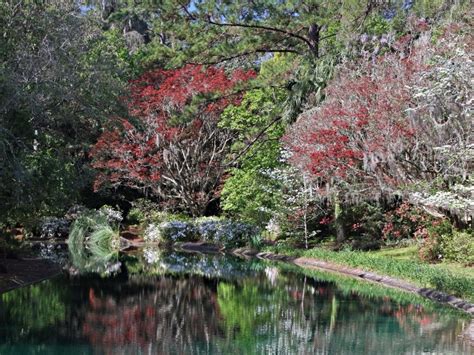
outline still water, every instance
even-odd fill
[[[66,265],[64,274],[54,279],[0,295],[0,354],[277,354],[472,354],[474,349],[458,338],[470,320],[457,312],[404,293],[324,273],[304,274],[296,268],[257,260],[242,260],[234,257],[213,255],[165,253],[150,248],[110,258],[101,267],[97,262]]]

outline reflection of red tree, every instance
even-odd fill
[[[430,325],[437,321],[436,313],[429,313],[421,306],[416,306],[411,304],[406,306],[399,305],[396,309],[394,309],[392,314],[397,320],[401,328],[403,328],[407,332],[414,332],[416,327],[413,325],[417,325],[422,328]]]
[[[144,349],[152,349],[159,353],[168,353],[176,349],[183,349],[197,341],[207,341],[218,334],[218,317],[216,309],[216,294],[200,280],[176,280],[163,278],[158,280],[153,289],[146,291],[141,289],[140,293],[125,297],[110,295],[100,296],[91,288],[89,292],[89,301],[84,313],[82,328],[83,335],[96,347],[103,350],[107,354],[116,354],[122,352],[137,352]]]

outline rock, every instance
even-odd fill
[[[180,243],[179,246],[180,249],[185,250],[193,251],[206,252],[215,253],[220,252],[221,248],[217,245],[204,242],[193,243],[191,242],[187,242],[183,243]]]

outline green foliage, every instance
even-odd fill
[[[2,314],[2,320],[15,328],[18,332],[17,336],[18,338],[25,333],[33,332],[42,330],[54,325],[66,319],[67,289],[61,285],[53,281],[48,281],[24,287],[0,295],[0,303],[2,310],[6,310],[6,314]]]
[[[103,32],[103,35],[87,53],[85,60],[88,66],[93,70],[93,66],[100,61],[106,61],[114,63],[116,67],[116,71],[112,74],[116,76],[117,79],[122,80],[135,76],[139,74],[140,62],[137,57],[138,55],[129,51],[127,47],[122,33],[116,28],[111,29]]]
[[[450,261],[457,262],[470,266],[474,266],[474,231],[461,231],[455,230],[450,234],[443,234],[440,239],[440,250],[444,260]]]
[[[265,130],[264,135],[257,143],[252,146],[240,160],[239,167],[231,170],[231,176],[225,182],[221,197],[221,208],[231,215],[247,221],[261,225],[266,223],[271,217],[272,211],[277,205],[282,203],[281,195],[278,191],[279,184],[264,174],[265,170],[280,166],[279,158],[281,149],[279,138],[283,135],[285,124],[281,121],[274,121],[280,115],[278,102],[285,98],[283,90],[261,89],[255,89],[246,93],[240,106],[231,106],[223,112],[221,125],[236,132],[238,138],[231,149],[237,154],[246,148],[247,144],[253,140],[256,135]],[[272,69],[272,65],[266,63],[264,72],[266,76]],[[281,64],[281,60],[272,60],[276,66]]]
[[[191,219],[188,215],[177,213],[173,213],[163,210],[161,206],[157,203],[145,198],[141,198],[132,202],[132,207],[129,212],[127,216],[127,222],[130,224],[140,224],[144,226],[151,224],[159,224],[164,222],[175,221],[187,221]]]
[[[11,180],[0,187],[0,195],[3,207],[0,212],[0,220],[6,221],[12,224],[21,219],[23,224],[30,228],[44,215],[56,216],[65,212],[71,205],[80,200],[79,192],[92,183],[90,171],[85,167],[79,166],[75,160],[70,157],[58,146],[45,147],[36,151],[16,157],[22,160],[22,165],[8,166],[0,175],[0,179],[5,179],[10,176]]]
[[[351,243],[351,247],[356,250],[368,250],[379,249],[382,243],[382,228],[384,224],[384,215],[381,206],[375,202],[362,202],[354,205],[344,207],[341,214],[342,223],[344,223],[347,234],[347,239],[345,242]]]
[[[390,30],[390,23],[389,21],[378,14],[373,14],[367,21],[365,27],[366,25],[366,30],[367,34],[374,35],[382,35],[388,33]]]
[[[440,261],[457,262],[469,266],[474,265],[474,232],[471,230],[459,230],[455,228],[445,219],[443,222],[432,225],[429,229],[429,234],[422,242],[419,252],[420,257],[422,260],[433,261]]]
[[[118,228],[110,223],[106,214],[95,211],[91,211],[83,214],[72,224],[68,240],[68,244],[72,265],[81,272],[94,272],[106,274],[111,273],[111,266],[118,256],[118,252],[120,245]]]
[[[378,11],[379,7],[368,1],[347,0],[341,3],[327,0],[317,0],[302,4],[298,1],[279,2],[264,0],[254,1],[250,3],[228,2],[217,0],[205,0],[188,7],[170,0],[162,2],[156,6],[162,14],[154,23],[154,31],[174,34],[168,38],[168,45],[161,49],[163,57],[169,58],[168,65],[180,65],[191,58],[198,62],[212,63],[230,61],[247,63],[268,53],[292,53],[299,56],[321,56],[333,51],[336,42],[343,42],[352,32],[357,30],[366,12]],[[156,37],[156,42],[163,39]]]
[[[78,5],[73,3],[55,2],[51,4],[32,2],[17,4],[2,2],[0,6],[0,24],[2,40],[0,46],[0,220],[12,224],[45,215],[57,215],[79,200],[79,195],[91,181],[91,175],[87,165],[87,147],[96,137],[106,117],[123,112],[123,106],[118,99],[122,92],[126,75],[119,55],[115,57],[114,40],[104,33],[96,13],[81,14]]]

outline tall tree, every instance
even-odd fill
[[[85,13],[75,4],[58,1],[51,4],[20,1],[18,2],[0,2],[0,207],[0,221],[19,212],[24,216],[32,216],[36,213],[54,213],[70,204],[88,179],[83,168],[87,146],[97,137],[103,122],[110,113],[122,111],[117,99],[122,91],[125,74],[117,63],[113,47],[103,45],[105,40],[102,34],[101,23],[94,12]]]
[[[254,72],[237,70],[228,76],[223,69],[210,67],[206,69],[201,66],[188,65],[178,70],[157,70],[146,73],[138,79],[132,82],[129,109],[130,113],[136,120],[118,119],[116,126],[104,132],[93,149],[94,167],[100,171],[96,181],[96,188],[125,186],[142,190],[147,194],[159,199],[165,206],[186,211],[196,216],[204,213],[207,206],[218,197],[218,188],[226,168],[225,161],[234,135],[227,129],[219,127],[220,115],[229,104],[238,104],[241,98],[240,85],[254,76]]]
[[[287,134],[286,141],[293,153],[293,163],[324,182],[349,186],[347,193],[362,199],[375,195],[404,193],[411,199],[419,193],[428,196],[433,189],[442,191],[446,203],[446,191],[457,184],[466,187],[472,186],[470,168],[472,164],[472,124],[469,103],[472,98],[472,85],[465,78],[470,77],[466,74],[472,59],[472,52],[463,44],[472,42],[472,36],[464,33],[452,25],[434,43],[425,21],[419,21],[416,26],[420,32],[416,41],[412,35],[404,36],[394,43],[392,51],[374,61],[345,65],[328,87],[326,100],[321,106],[303,115]],[[443,209],[463,215],[473,215],[472,199],[451,195],[451,205]],[[423,203],[423,199],[417,198],[418,202]],[[430,203],[435,206],[433,198]]]

